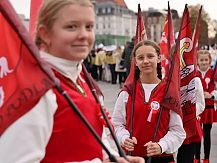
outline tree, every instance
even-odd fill
[[[201,47],[203,45],[208,45],[209,43],[208,28],[208,24],[209,24],[211,20],[208,13],[206,12],[204,8],[202,9],[201,18],[201,25],[200,30],[199,43],[199,47]],[[191,25],[192,33],[194,30],[195,24],[197,19],[198,13],[201,5],[199,4],[195,5],[192,5],[188,7],[189,9]]]

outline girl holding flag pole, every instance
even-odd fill
[[[40,9],[36,31],[36,43],[41,51],[41,57],[49,64],[64,91],[54,88],[46,92],[32,109],[23,115],[7,128],[0,138],[0,162],[9,163],[39,163],[87,162],[109,162],[107,154],[117,155],[117,153],[111,150],[105,154],[103,149],[109,150],[109,146],[104,132],[104,126],[105,122],[102,117],[99,100],[92,91],[96,92],[100,95],[100,91],[87,74],[82,63],[92,49],[94,42],[94,32],[93,28],[95,23],[95,17],[93,5],[89,0],[45,0]],[[75,112],[71,109],[70,102],[63,97],[66,93],[71,98],[92,127],[98,137],[102,139],[102,143],[99,144]],[[144,159],[137,157],[128,157],[124,159],[124,155],[120,155],[123,157],[115,157],[112,161],[116,161],[125,163],[132,162],[144,163]],[[107,146],[102,149],[102,145],[103,144]]]
[[[176,152],[181,145],[186,136],[180,114],[180,107],[176,110],[172,110],[175,108],[163,108],[162,103],[164,96],[166,82],[166,78],[161,80],[160,51],[159,46],[154,42],[147,40],[138,43],[134,48],[132,55],[133,56],[131,70],[123,88],[118,97],[115,106],[112,118],[114,124],[117,137],[119,141],[125,150],[132,152],[132,155],[137,155],[142,157],[148,161],[148,157],[152,157],[151,163],[169,163],[174,161],[173,153]],[[132,139],[130,133],[131,128],[130,126],[132,120]],[[134,112],[131,106],[134,104]],[[130,118],[133,111],[133,119]],[[156,135],[155,141],[152,140]]]
[[[216,77],[214,76],[214,72],[211,68],[211,55],[208,51],[204,50],[200,50],[197,54],[198,73],[197,74],[200,78],[202,82],[205,100],[205,108],[204,112],[200,115],[204,136],[204,158],[203,163],[209,163],[209,159],[211,146],[211,135],[212,123],[216,122],[215,116],[216,113],[214,109],[214,102],[217,98],[217,88]],[[200,148],[201,144],[200,142],[197,146],[196,151],[196,159],[199,163],[200,159]]]

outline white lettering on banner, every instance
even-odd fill
[[[180,88],[181,98],[181,107],[183,107],[183,106],[187,101],[191,101],[192,104],[196,103],[195,88],[195,79],[193,78],[189,83],[188,85],[183,86]]]
[[[187,66],[181,69],[180,74],[180,78],[183,79],[184,78],[194,71],[194,65],[187,65]]]

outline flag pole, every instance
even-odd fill
[[[108,149],[103,143],[101,139],[97,133],[96,132],[94,128],[92,127],[83,114],[78,108],[74,102],[72,100],[65,90],[63,90],[60,86],[56,86],[56,88],[61,95],[66,99],[68,103],[75,112],[80,118],[88,129],[93,135],[97,141],[102,147],[108,155],[111,162],[118,162],[115,156],[112,154],[111,153]]]
[[[133,69],[135,72],[134,71],[133,81],[132,98],[131,108],[130,121],[129,131],[130,135],[130,139],[132,139],[133,125],[134,110],[135,108],[134,104],[135,102],[136,87],[136,68],[134,62],[133,64],[134,68]],[[141,31],[142,33],[141,24],[141,18],[142,20],[141,12],[141,8],[139,3],[138,5],[137,22],[136,38],[134,42],[134,46],[140,41],[143,39],[142,36]],[[130,151],[128,151],[128,155],[132,155],[132,152]],[[146,38],[147,40],[147,36],[145,32],[144,35]]]
[[[126,159],[127,160],[128,160],[123,150],[118,142],[117,138],[114,133],[111,125],[102,106],[99,100],[98,96],[96,92],[96,90],[93,84],[90,79],[89,75],[84,65],[82,65],[82,68],[84,73],[86,77],[87,82],[91,89],[93,95],[95,99],[100,106],[100,110],[104,119],[105,119],[106,123],[114,141],[116,145],[120,156]]]
[[[167,43],[168,41],[167,49],[168,47],[168,52],[170,55],[171,47],[170,43],[171,41],[171,37],[170,33],[171,31],[170,32],[171,25],[170,27],[171,23],[172,23],[170,17],[171,19],[171,14],[169,2],[168,0],[168,38]],[[156,126],[153,138],[153,142],[156,142],[157,133],[159,128],[160,123],[163,111],[163,107],[161,105],[160,110]],[[169,73],[167,82],[170,83],[172,73],[173,72],[169,71],[171,73]],[[168,91],[169,84],[167,84],[165,90],[164,94],[166,95],[167,89]],[[151,163],[152,159],[152,157],[149,157],[147,161],[147,163]],[[175,55],[172,55],[173,59],[172,57],[173,63],[175,59]],[[171,66],[170,70],[173,70],[174,65],[171,64]]]
[[[42,71],[54,82],[55,86],[55,87],[64,97],[72,108],[81,119],[96,139],[97,141],[102,147],[108,155],[111,162],[118,162],[115,156],[111,154],[111,153],[108,149],[103,143],[101,139],[93,128],[84,116],[73,102],[72,100],[66,92],[61,87],[58,79],[55,77],[50,68],[46,67],[45,64],[43,64],[39,57],[39,52],[37,48],[33,42],[26,29],[21,22],[15,11],[8,0],[0,1],[0,11],[2,14],[7,20],[10,25],[16,33],[20,39],[27,48],[31,53],[32,55],[36,60],[39,64]]]

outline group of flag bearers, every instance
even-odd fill
[[[200,125],[196,125],[196,99],[195,78],[197,74],[202,80],[203,89],[212,97],[206,101],[206,106],[209,106],[202,116],[202,122],[206,124],[207,115],[214,117],[211,123],[215,121],[214,102],[217,96],[215,85],[216,79],[216,70],[209,69],[204,78],[204,71],[197,72],[196,63],[196,57],[198,41],[201,8],[193,37],[191,33],[188,9],[186,4],[183,15],[182,22],[175,48],[170,50],[174,42],[170,9],[168,3],[168,14],[164,34],[167,41],[160,44],[162,49],[154,42],[147,40],[140,7],[138,11],[137,27],[135,47],[132,54],[131,69],[123,89],[120,93],[115,108],[113,116],[115,134],[112,128],[110,119],[102,104],[102,94],[97,85],[82,65],[82,60],[86,58],[94,43],[94,35],[93,28],[95,21],[94,8],[89,0],[45,0],[41,6],[42,0],[31,7],[33,17],[39,12],[37,22],[35,18],[30,19],[30,29],[36,29],[35,38],[36,47],[11,6],[8,0],[0,0],[0,34],[1,38],[0,45],[0,61],[8,64],[1,64],[1,71],[5,70],[0,77],[0,108],[0,162],[8,163],[39,162],[51,163],[58,162],[78,162],[82,161],[99,162],[107,159],[113,162],[136,162],[141,163],[145,161],[150,163],[167,163],[175,161],[173,155],[183,143],[188,145],[193,142],[191,138],[198,134],[196,128],[200,129]],[[105,126],[108,127],[118,149],[118,153],[109,148],[104,131]],[[167,51],[163,53],[168,61],[165,67],[165,77],[161,79],[160,51],[164,49]],[[181,163],[183,158],[190,158],[179,151],[177,162]],[[193,163],[194,152],[191,160],[185,160]],[[121,111],[123,116],[118,120]],[[128,153],[131,157],[126,155],[123,149]],[[193,154],[191,150],[188,154]],[[38,49],[40,49],[40,58]],[[207,157],[204,162],[208,161]]]

